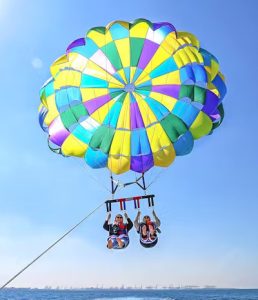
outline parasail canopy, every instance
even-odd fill
[[[114,21],[106,27],[96,27],[89,30],[84,38],[77,39],[68,46],[66,53],[54,62],[50,68],[52,76],[41,89],[41,101],[39,116],[41,126],[48,134],[49,145],[52,150],[66,156],[82,157],[91,168],[107,168],[118,175],[131,170],[142,173],[155,166],[168,167],[174,160],[175,156],[191,153],[195,140],[211,133],[223,121],[223,107],[221,103],[226,91],[223,75],[219,72],[219,63],[213,55],[200,47],[199,42],[193,34],[185,32],[178,32],[172,24],[166,22],[154,23],[144,19],[138,19],[132,23],[121,21]]]

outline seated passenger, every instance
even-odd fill
[[[141,212],[139,211],[135,219],[134,224],[135,227],[137,231],[140,235],[140,243],[143,247],[148,248],[154,247],[157,244],[158,240],[157,232],[161,233],[160,232],[159,227],[161,223],[154,210],[153,211],[153,216],[155,220],[156,221],[152,221],[150,217],[148,215],[144,216],[142,222],[140,222],[140,218]]]
[[[108,249],[120,249],[125,248],[128,246],[129,242],[129,238],[128,233],[133,226],[132,222],[126,213],[124,215],[127,220],[127,224],[123,222],[123,217],[121,214],[117,214],[113,223],[114,224],[109,224],[109,221],[111,217],[111,213],[108,213],[107,218],[103,226],[105,230],[109,231],[109,236],[107,240],[108,241],[107,246]]]

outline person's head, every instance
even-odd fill
[[[123,223],[123,216],[121,214],[117,214],[115,218],[115,222],[121,223],[122,221]]]
[[[143,217],[143,222],[145,222],[145,223],[150,221],[150,216],[146,215]]]

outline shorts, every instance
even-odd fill
[[[127,236],[122,235],[120,236],[115,236],[113,235],[109,237],[108,240],[108,241],[110,240],[112,241],[113,249],[122,249],[126,248],[129,244],[129,237]],[[116,238],[120,238],[124,245],[122,248],[119,248],[118,243],[116,239]]]

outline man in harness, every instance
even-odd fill
[[[108,249],[122,249],[127,247],[129,243],[129,238],[128,233],[131,229],[133,227],[133,223],[132,222],[126,213],[124,215],[127,220],[127,224],[123,222],[123,217],[121,214],[117,214],[113,223],[114,224],[109,224],[109,221],[111,217],[111,213],[109,212],[106,219],[104,224],[103,227],[105,230],[109,231],[109,236],[107,240],[108,241],[107,246]]]
[[[148,248],[154,247],[157,244],[158,240],[157,232],[161,233],[158,227],[159,227],[161,223],[154,210],[153,211],[153,216],[155,220],[156,221],[152,221],[151,219],[148,215],[144,216],[142,222],[140,222],[140,218],[141,212],[139,211],[136,216],[134,223],[134,225],[137,231],[140,235],[140,243],[143,247]]]

